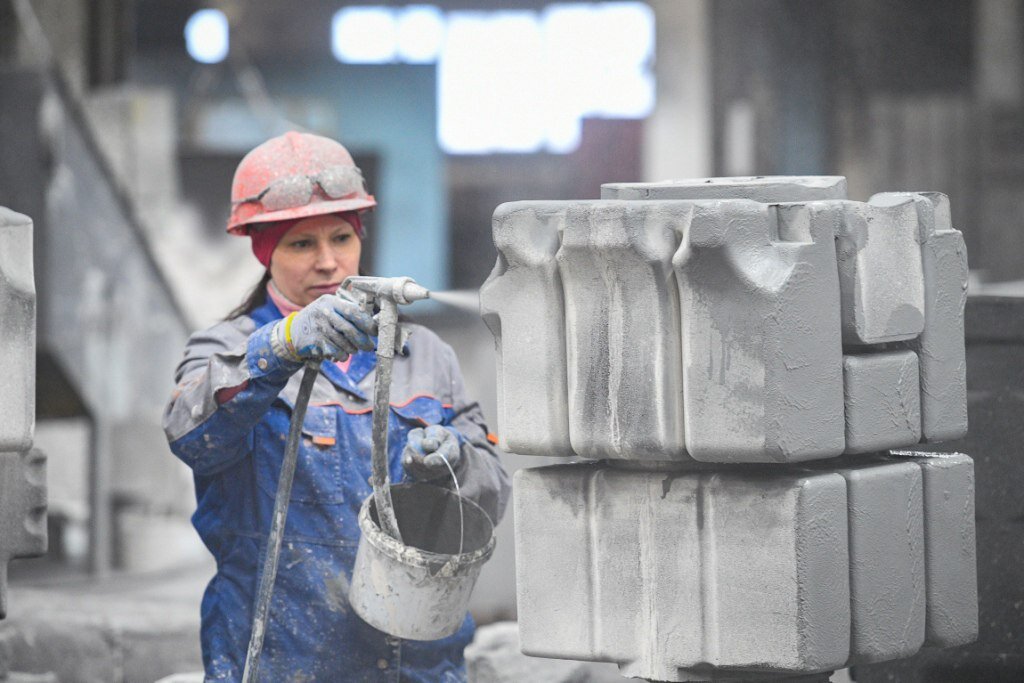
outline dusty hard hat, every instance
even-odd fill
[[[250,151],[239,164],[234,175],[231,194],[232,208],[227,230],[230,234],[247,235],[251,224],[295,219],[347,211],[364,211],[377,205],[374,197],[366,192],[362,175],[348,151],[339,143],[325,137],[305,133],[290,132],[265,142]]]

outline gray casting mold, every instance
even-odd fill
[[[518,608],[521,644],[526,655],[619,662],[623,675],[662,681],[691,681],[692,670],[707,666],[728,670],[813,672],[838,668],[847,659],[850,629],[844,481],[836,474],[683,472],[670,473],[620,469],[604,464],[575,464],[519,470],[515,478],[515,519]]]
[[[850,344],[875,344],[913,339],[922,332],[924,319],[924,289],[918,220],[913,197],[881,193],[871,198],[868,203],[844,202],[836,208],[844,213],[836,225],[835,244],[838,262],[841,299],[843,342]]]
[[[33,557],[45,553],[47,546],[46,510],[47,502],[46,475],[46,459],[41,451],[35,449],[18,453],[0,453],[0,620],[7,615],[7,568],[9,561],[16,558]]]
[[[944,647],[971,642],[977,635],[976,579],[974,567],[973,462],[965,456],[916,454],[912,457],[851,458],[812,465],[697,466],[681,471],[632,470],[606,463],[560,465],[522,470],[515,476],[515,536],[520,638],[524,654],[618,663],[623,675],[662,681],[705,680],[709,667],[722,675],[811,673],[912,655],[925,644]]]
[[[556,259],[562,277],[566,316],[569,433],[572,450],[583,457],[657,459],[676,456],[684,450],[681,398],[681,359],[679,351],[679,309],[672,274],[672,258],[678,242],[676,235],[688,221],[689,206],[661,202],[629,203],[596,202],[592,204],[570,203],[563,205],[565,225]],[[650,302],[665,302],[663,306],[652,306]]]
[[[910,350],[858,355],[843,356],[843,376],[845,401],[846,453],[868,453],[886,448],[893,443],[917,443],[921,435],[921,421],[918,356]]]
[[[937,647],[950,647],[975,641],[978,631],[974,488],[974,467],[971,458],[963,454],[932,454],[909,451],[893,451],[893,455],[910,459],[920,465],[923,476],[923,500],[926,513],[924,523],[926,582],[926,644]]]
[[[0,338],[0,451],[24,451],[31,447],[35,420],[35,345],[36,299],[33,274],[32,237],[32,220],[27,217],[0,206],[0,321],[4,327]]]
[[[839,291],[833,235],[834,214],[821,203],[776,206],[743,200],[725,200],[718,202],[685,202],[694,206],[694,218],[673,260],[682,309],[684,374],[683,388],[688,454],[696,460],[711,462],[783,462],[835,456],[844,451],[842,408],[843,395],[838,305]]]
[[[699,178],[648,183],[609,183],[601,186],[601,199],[748,199],[761,203],[802,202],[821,200],[842,200],[847,198],[847,180],[840,176],[760,176],[752,177]]]
[[[517,453],[582,458],[594,461],[522,470],[515,478],[515,525],[520,642],[526,655],[617,663],[623,675],[663,681],[780,679],[909,656],[924,646],[947,647],[968,643],[978,636],[972,460],[967,456],[883,451],[961,437],[967,430],[963,315],[968,271],[962,235],[951,227],[948,199],[939,193],[883,193],[863,202],[847,200],[845,179],[838,177],[762,177],[604,185],[601,200],[514,202],[497,207],[493,227],[499,262],[481,290],[481,311],[497,342],[499,430],[504,447]]]
[[[948,200],[939,193],[885,193],[865,203],[846,200],[842,177],[732,179],[604,186],[604,196],[645,198],[566,201],[522,201],[502,205],[495,211],[494,232],[499,262],[481,289],[481,310],[497,341],[499,427],[504,447],[517,453],[606,459],[723,462],[795,462],[961,437],[966,431],[966,387],[962,322],[967,270],[962,235],[950,226]],[[879,392],[902,400],[915,382],[919,385],[918,407],[905,400],[888,428],[866,425],[864,395]],[[912,365],[908,356],[897,370],[866,356],[901,349],[919,356],[915,377],[898,374]]]
[[[541,453],[554,456],[570,456],[567,398],[566,352],[562,287],[555,257],[566,218],[559,203],[532,202],[525,206],[504,203],[493,215],[493,236],[499,255],[493,274],[480,292],[482,317],[495,337],[498,356],[503,360],[497,364],[497,398],[501,413],[501,448],[518,453]]]
[[[38,451],[31,450],[34,433],[35,409],[35,341],[36,299],[33,275],[32,221],[27,217],[0,206],[0,323],[4,327],[0,336],[0,620],[6,615],[6,583],[8,562],[14,558],[39,555],[47,550],[45,457]]]
[[[967,431],[966,370],[964,332],[964,312],[967,294],[968,267],[963,235],[952,227],[949,200],[944,194],[931,192],[913,194],[921,230],[925,317],[923,330],[919,336],[906,344],[919,355],[922,399],[922,431],[925,442],[937,442],[961,438]]]

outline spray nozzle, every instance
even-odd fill
[[[343,289],[361,292],[366,299],[378,301],[385,298],[397,304],[406,305],[419,300],[429,298],[429,291],[408,277],[394,277],[390,278],[365,276],[352,276],[345,279],[342,285]]]

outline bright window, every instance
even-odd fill
[[[412,5],[402,8],[355,6],[338,10],[333,20],[332,43],[336,57],[344,63],[438,63],[438,141],[446,152],[458,154],[547,151],[569,153],[579,146],[583,117],[642,118],[649,114],[655,103],[655,84],[651,69],[655,40],[655,16],[644,2],[554,3],[539,11],[457,11],[445,14],[432,5]]]
[[[385,7],[368,7],[354,6],[340,9],[332,18],[332,51],[338,60],[345,63],[362,64],[387,63],[396,59],[398,27],[394,11]]]
[[[428,5],[411,5],[397,12],[397,49],[400,60],[407,63],[419,64],[436,62],[443,46],[445,31],[445,19],[443,13],[436,7]]]

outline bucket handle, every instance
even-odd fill
[[[461,557],[463,553],[464,535],[464,522],[463,503],[458,480],[450,463],[444,456],[440,456],[450,473],[455,487],[455,491],[458,499],[459,507],[460,535],[459,549],[457,557]]]

